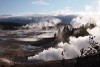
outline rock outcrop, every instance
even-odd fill
[[[9,67],[9,66],[14,64],[14,62],[8,59],[4,58],[0,58],[0,67]]]

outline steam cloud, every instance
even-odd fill
[[[85,41],[88,40],[88,36],[84,36],[86,37],[78,37],[80,38],[70,37],[71,42],[70,40],[70,44],[61,42],[61,43],[58,44],[59,48],[55,49],[57,48],[50,48],[47,50],[42,50],[44,51],[34,56],[28,57],[28,60],[43,60],[47,61],[56,60],[61,60],[62,59],[62,55],[61,54],[63,50],[67,50],[64,52],[64,58],[66,59],[70,59],[76,57],[78,56],[76,55],[80,55],[80,51],[79,53],[80,49],[84,48],[86,49],[91,46]]]

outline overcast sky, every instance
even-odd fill
[[[95,11],[96,9],[96,8],[98,5],[99,2],[100,4],[99,0],[0,0],[0,14],[10,14],[25,13],[42,13],[57,12],[63,12],[63,9],[66,13],[67,11],[70,12],[70,11],[77,12],[87,10],[87,11],[93,8],[94,8]]]

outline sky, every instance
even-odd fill
[[[92,8],[94,8],[98,5],[98,1],[100,0],[0,0],[0,15],[5,14],[11,14],[26,13],[44,13],[57,12],[61,12],[62,13],[64,11],[69,12],[73,11],[74,12],[84,11],[86,8],[86,10],[90,10],[92,6]]]

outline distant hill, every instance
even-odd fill
[[[40,22],[45,21],[47,21],[51,19],[56,18],[60,20],[61,20],[62,23],[70,23],[73,18],[78,17],[75,15],[65,15],[67,16],[60,15],[56,16],[52,16],[46,15],[48,16],[43,15],[37,16],[39,15],[35,15],[27,16],[29,15],[23,16],[8,16],[4,15],[6,16],[0,16],[0,22],[11,22],[24,23],[30,23],[42,21]]]

